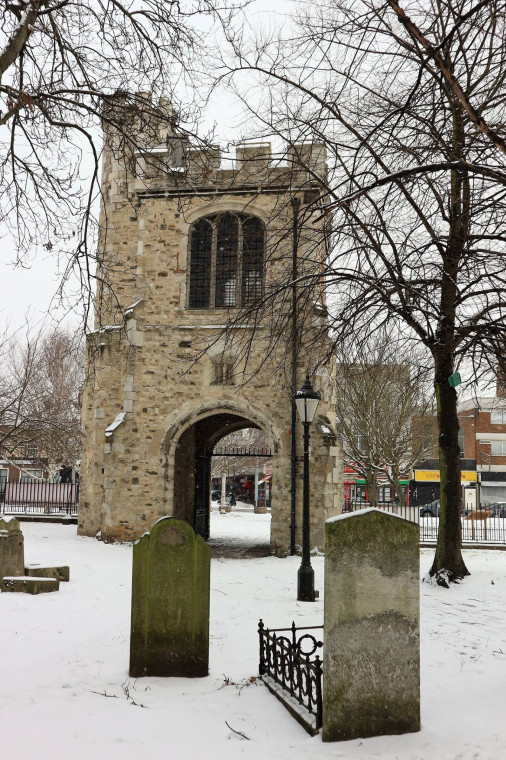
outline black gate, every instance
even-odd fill
[[[316,651],[323,647],[323,643],[307,631],[319,630],[323,632],[323,626],[311,626],[297,629],[295,623],[289,628],[267,629],[260,619],[258,629],[260,650],[259,673],[269,690],[278,698],[305,729],[313,735],[317,734],[322,725],[322,661]]]
[[[209,508],[210,461],[210,455],[205,455],[197,454],[195,458],[195,532],[207,540],[210,533]]]

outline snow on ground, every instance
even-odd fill
[[[296,600],[296,577],[300,559],[262,556],[268,543],[270,516],[240,510],[212,517],[213,545],[221,555],[212,559],[210,647],[210,675],[203,679],[128,678],[132,547],[125,545],[106,545],[94,539],[76,536],[76,526],[22,523],[27,563],[70,564],[71,581],[60,585],[60,592],[38,596],[0,593],[0,758],[6,760],[129,760],[174,757],[184,760],[233,760],[244,758],[287,760],[349,759],[420,760],[499,760],[506,757],[506,552],[487,550],[465,550],[465,559],[473,575],[449,591],[423,583],[421,587],[422,613],[422,730],[418,733],[323,745],[320,737],[310,737],[261,683],[249,679],[257,675],[258,650],[257,623],[261,616],[270,627],[322,623],[323,601],[299,604]],[[317,587],[323,592],[323,557],[313,558]],[[421,574],[427,573],[434,550],[421,551]],[[226,551],[234,534],[238,536],[235,551]],[[253,547],[254,557],[240,556]]]

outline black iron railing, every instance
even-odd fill
[[[261,619],[258,627],[260,652],[259,663],[259,672],[267,686],[278,698],[309,733],[317,734],[322,725],[322,661],[316,651],[323,647],[323,642],[307,631],[319,630],[323,633],[323,626],[311,626],[298,629],[293,622],[291,628],[266,629]]]
[[[31,515],[54,515],[59,514],[76,515],[78,511],[79,495],[79,484],[73,483],[57,483],[37,481],[22,483],[6,482],[0,489],[0,513],[14,515],[20,515],[24,514]]]
[[[493,504],[482,504],[473,509],[463,509],[461,514],[462,536],[463,543],[471,543],[476,542],[483,543],[506,544],[506,502],[498,502]],[[435,501],[424,505],[403,505],[385,502],[376,504],[372,504],[364,501],[346,500],[343,506],[343,512],[351,512],[366,508],[373,507],[395,514],[418,524],[420,531],[420,543],[432,543],[437,541],[439,525],[439,502]]]

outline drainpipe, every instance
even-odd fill
[[[296,427],[297,417],[295,401],[295,394],[297,390],[297,292],[296,288],[298,243],[298,215],[301,203],[300,198],[292,197],[291,202],[293,213],[292,244],[292,310],[291,333],[291,427],[291,496],[290,529],[290,554],[295,556],[296,509],[296,458],[297,454],[296,441]]]

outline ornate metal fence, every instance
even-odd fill
[[[0,512],[9,515],[58,515],[62,514],[71,515],[77,515],[79,500],[79,485],[74,483],[57,483],[37,481],[27,483],[7,482],[0,489]]]
[[[323,626],[312,626],[298,629],[293,621],[291,628],[266,629],[261,619],[258,627],[260,651],[259,666],[259,673],[268,688],[285,706],[310,734],[317,734],[322,725],[322,661],[316,651],[323,646],[323,642],[307,631],[319,630],[323,632]]]

